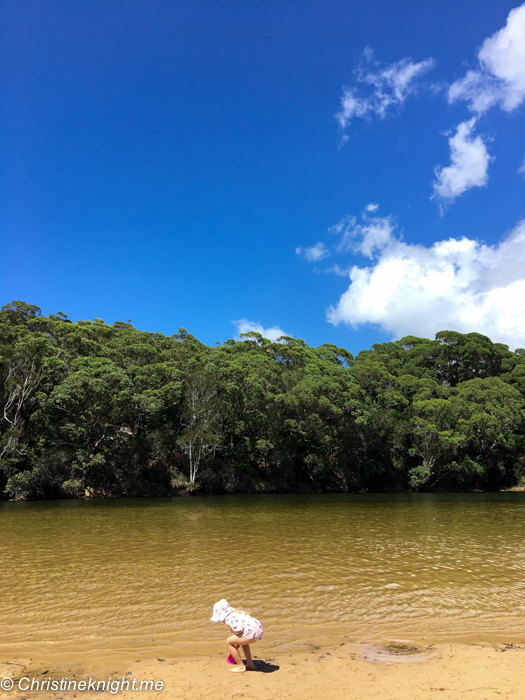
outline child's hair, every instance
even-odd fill
[[[251,613],[247,611],[235,608],[233,608],[230,614],[232,613],[243,614],[250,616],[251,616]]]

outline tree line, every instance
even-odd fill
[[[129,322],[71,321],[63,312],[43,316],[39,307],[15,300],[0,309],[0,494],[9,499],[63,498],[90,495],[159,495],[199,493],[230,493],[497,489],[525,484],[525,349],[512,350],[478,333],[438,332],[434,340],[410,336],[397,341],[377,344],[353,357],[346,349],[327,344],[314,348],[300,339],[284,336],[274,343],[254,331],[209,348],[181,327],[173,336],[136,330]]]

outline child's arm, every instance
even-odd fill
[[[240,620],[235,620],[230,624],[228,625],[230,628],[233,634],[235,634],[237,637],[242,638],[244,633],[244,626],[242,625]]]

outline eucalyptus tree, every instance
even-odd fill
[[[188,459],[189,475],[189,483],[191,487],[195,486],[197,475],[201,467],[206,460],[213,457],[221,445],[220,416],[222,406],[218,396],[218,387],[216,379],[210,373],[202,372],[193,372],[184,378],[182,417],[181,422],[182,431],[178,438],[178,443],[181,449]]]
[[[129,321],[106,324],[102,319],[71,321],[62,311],[44,317],[37,306],[18,301],[0,308],[0,485],[6,497],[22,498],[75,496],[87,492],[106,494],[151,494],[205,490],[209,492],[246,492],[308,490],[357,490],[459,488],[493,488],[525,481],[524,436],[525,350],[514,351],[477,333],[439,332],[434,340],[407,336],[398,341],[375,344],[354,358],[343,348],[328,344],[312,348],[304,340],[285,336],[273,342],[253,332],[210,348],[182,328],[171,336],[137,330]]]
[[[4,474],[4,478],[9,478],[13,467],[26,453],[27,445],[25,432],[29,413],[28,403],[38,389],[43,377],[46,356],[49,346],[47,339],[30,332],[26,326],[29,321],[37,319],[40,314],[39,307],[16,301],[2,307],[0,311],[0,467]]]

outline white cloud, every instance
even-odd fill
[[[486,185],[488,181],[488,165],[491,159],[487,151],[485,144],[480,136],[473,137],[472,133],[477,120],[473,119],[459,124],[454,135],[449,138],[449,142],[451,154],[451,165],[441,168],[436,168],[435,173],[437,179],[433,184],[434,193],[432,198],[439,198],[444,204],[449,203],[467,190],[473,187]]]
[[[430,247],[408,244],[395,237],[390,219],[384,219],[383,231],[390,230],[390,235],[375,246],[377,251],[370,267],[353,266],[349,273],[351,284],[336,306],[329,309],[328,320],[335,325],[343,321],[355,328],[367,323],[376,324],[395,338],[412,334],[432,338],[439,330],[455,330],[461,332],[479,332],[488,336],[494,341],[506,343],[513,348],[525,346],[525,220],[521,221],[510,234],[497,245],[488,246],[467,238],[438,241]],[[361,250],[368,247],[366,226],[358,232],[362,240],[356,244]]]
[[[497,103],[502,97],[501,87],[498,80],[486,72],[476,71],[469,70],[464,77],[452,84],[448,90],[448,101],[451,103],[459,99],[463,99],[469,102],[469,109],[478,114],[482,114]]]
[[[511,10],[508,16],[506,26],[485,40],[478,52],[478,69],[468,71],[464,77],[451,85],[448,91],[449,103],[459,99],[467,100],[470,111],[481,114],[498,103],[503,110],[511,112],[525,100],[525,4]]]
[[[348,277],[350,272],[351,267],[345,268],[341,268],[337,263],[332,267],[327,269],[325,272],[330,273],[334,273],[339,276]]]
[[[363,223],[359,223],[355,217],[349,216],[345,217],[337,224],[329,228],[329,232],[340,236],[340,241],[336,246],[336,250],[341,253],[350,251],[359,252],[372,259],[375,250],[381,250],[388,242],[395,227],[390,217],[372,217],[367,215],[368,206],[362,216]]]
[[[236,326],[238,337],[239,335],[253,331],[260,333],[264,337],[272,341],[276,341],[280,336],[288,336],[292,337],[291,334],[287,333],[277,326],[266,329],[260,324],[250,321],[246,318],[245,318],[231,322]]]
[[[525,156],[523,160],[523,161],[519,168],[517,172],[525,177]]]
[[[341,110],[335,115],[341,129],[345,129],[354,117],[363,117],[374,114],[383,120],[392,109],[401,107],[409,95],[415,92],[417,88],[416,78],[433,68],[435,63],[432,57],[416,64],[409,58],[404,58],[389,65],[384,64],[374,59],[372,50],[367,48],[354,72],[357,82],[370,86],[372,90],[371,94],[361,95],[356,87],[345,87],[341,99]],[[343,142],[347,140],[343,135]]]
[[[317,262],[325,258],[330,256],[330,253],[323,243],[319,242],[313,246],[309,248],[302,248],[300,247],[296,248],[295,252],[306,259],[310,262]]]
[[[370,212],[376,212],[379,206],[377,203],[370,203],[365,207],[365,211]]]

